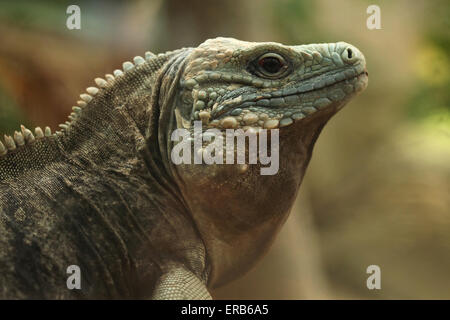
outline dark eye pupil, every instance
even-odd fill
[[[278,72],[279,72],[283,65],[282,64],[280,60],[274,57],[268,57],[261,59],[259,62],[259,64],[266,72],[274,74]]]

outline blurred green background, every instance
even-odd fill
[[[93,79],[120,67],[122,62],[149,50],[161,52],[187,46],[196,46],[209,37],[227,36],[249,41],[274,41],[288,44],[345,41],[356,45],[366,56],[369,74],[369,88],[334,117],[325,128],[318,142],[293,212],[269,254],[247,276],[213,292],[215,298],[317,299],[340,298],[394,299],[450,298],[450,97],[449,92],[450,6],[447,0],[436,1],[270,0],[185,1],[181,0],[129,1],[47,1],[0,1],[0,133],[12,133],[22,123],[30,127],[50,125],[54,131],[65,120],[80,93],[93,84]],[[68,30],[66,9],[72,3],[81,7],[81,30]],[[377,4],[381,9],[381,30],[367,30],[367,6]],[[381,290],[368,290],[366,268],[373,264],[381,267]]]

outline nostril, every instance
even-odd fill
[[[359,59],[359,53],[357,49],[356,49],[352,46],[348,46],[342,51],[341,55],[341,59],[342,59],[344,63],[349,64],[355,64]]]
[[[351,49],[349,47],[347,50],[347,55],[350,60],[353,56],[353,53]]]

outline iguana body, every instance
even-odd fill
[[[247,271],[267,250],[288,215],[311,155],[313,145],[325,123],[352,97],[368,85],[364,56],[355,48],[345,43],[296,46],[285,46],[275,43],[252,43],[218,37],[195,48],[186,48],[156,56],[150,53],[124,64],[124,71],[117,70],[105,80],[96,78],[97,87],[88,88],[61,132],[53,133],[36,128],[34,135],[25,128],[0,146],[0,296],[4,298],[117,298],[196,299],[211,298],[207,289],[226,283]],[[228,128],[256,131],[260,128],[279,129],[280,170],[274,175],[260,175],[261,165],[191,164],[174,165],[171,159],[171,133],[179,127],[192,131],[195,120],[202,120],[205,129],[215,128],[223,132]],[[69,290],[66,286],[68,265],[79,265],[82,277],[82,290]]]

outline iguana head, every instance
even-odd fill
[[[210,270],[209,285],[217,286],[247,271],[267,249],[286,217],[294,201],[311,154],[314,143],[325,123],[348,101],[367,86],[368,79],[365,60],[361,52],[353,46],[344,42],[293,46],[287,46],[276,43],[259,43],[239,41],[231,38],[217,38],[205,42],[189,52],[184,61],[184,68],[179,79],[177,94],[174,104],[174,122],[177,129],[185,129],[188,134],[188,141],[194,141],[194,121],[201,121],[203,133],[209,128],[214,138],[199,143],[189,156],[191,163],[172,164],[171,168],[207,249]],[[268,133],[268,145],[280,143],[271,151],[279,153],[279,163],[274,174],[261,174],[261,169],[268,166],[259,163],[249,165],[247,156],[245,164],[231,164],[225,164],[226,154],[237,154],[237,145],[229,151],[224,144],[223,151],[216,148],[212,151],[211,144],[222,137],[225,142],[226,129],[243,129],[239,134],[258,135],[264,129],[279,129],[279,135]],[[223,164],[194,164],[194,157],[206,153],[216,157],[223,157]],[[173,151],[177,143],[169,142],[169,149]],[[245,151],[249,156],[248,144]]]

